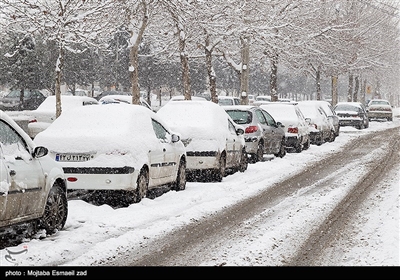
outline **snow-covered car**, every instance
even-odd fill
[[[270,102],[271,100],[271,96],[267,95],[258,95],[255,100],[256,101],[266,101]]]
[[[104,105],[105,104],[112,104],[116,103],[118,104],[123,103],[128,104],[132,104],[132,96],[128,95],[107,95],[99,99],[99,103]],[[151,110],[153,109],[151,107],[144,98],[140,97],[139,101],[140,105],[141,105]]]
[[[23,98],[21,102],[21,90],[17,89],[11,91],[0,99],[0,110],[7,111],[14,111],[33,110],[37,108],[46,98],[41,91],[32,89],[34,90],[25,89],[23,94]]]
[[[368,114],[365,107],[362,103],[358,102],[340,102],[335,105],[334,109],[339,119],[340,126],[352,126],[358,129],[364,129],[369,127],[369,121]]]
[[[250,94],[249,93],[248,98],[249,105],[253,105],[253,103],[254,103],[256,99],[256,95]]]
[[[185,145],[187,157],[187,167],[188,173],[194,173],[199,172],[203,174],[210,174],[210,180],[221,181],[227,173],[228,169],[232,172],[238,171],[243,172],[247,169],[248,163],[244,137],[244,127],[236,124],[225,111],[222,107],[212,102],[196,101],[187,100],[178,102],[169,102],[160,109],[156,114],[164,119],[174,132],[180,133],[182,141]]]
[[[47,97],[39,107],[35,110],[33,110],[29,113],[31,117],[28,124],[28,134],[32,139],[36,137],[37,134],[47,129],[56,118],[56,96],[52,95]],[[84,96],[77,96],[61,95],[61,105],[62,113],[69,110],[73,108],[85,106],[90,105],[97,105],[98,101],[92,97]]]
[[[67,194],[66,196],[67,185],[62,167],[47,155],[48,151],[46,147],[37,145],[5,112],[0,111],[0,234],[7,234],[8,230],[12,227],[27,223],[32,224],[34,229],[45,229],[47,234],[51,234],[63,228],[67,219],[68,211]]]
[[[181,101],[185,100],[185,96],[183,95],[176,95],[178,96],[174,96],[168,101]],[[191,96],[191,100],[198,101],[208,101],[205,97],[197,96]]]
[[[163,186],[168,186],[175,190],[184,190],[186,185],[186,158],[185,147],[177,134],[172,133],[164,121],[152,111],[140,105],[131,105],[109,104],[110,105],[86,106],[72,109],[65,112],[52,123],[47,129],[36,136],[35,140],[38,144],[48,147],[51,158],[62,165],[68,182],[68,189],[94,191],[107,197],[116,196],[120,199],[120,205],[128,205],[139,201],[149,193],[147,192]]]
[[[240,99],[238,97],[230,96],[218,96],[218,104],[222,106],[240,105]]]
[[[284,157],[286,153],[285,146],[285,132],[281,123],[275,121],[271,115],[263,109],[256,106],[246,105],[239,105],[235,106],[224,106],[225,110],[235,123],[241,125],[245,128],[245,135],[244,133],[247,154],[251,156],[251,161],[254,163],[262,160],[264,154],[272,154],[278,157]]]
[[[339,136],[340,130],[339,118],[338,117],[335,112],[333,107],[330,102],[323,100],[310,100],[306,102],[308,102],[318,104],[320,105],[326,114],[334,129],[335,135],[335,137]]]
[[[321,145],[326,142],[333,142],[335,139],[335,133],[333,125],[329,120],[326,114],[321,105],[313,101],[301,101],[297,103],[299,107],[305,117],[305,118],[309,120],[310,132],[310,140],[311,144]]]
[[[270,102],[272,103],[261,105],[259,106],[266,111],[277,121],[281,122],[285,127],[285,143],[287,149],[294,149],[298,153],[309,148],[310,144],[310,136],[309,127],[305,119],[305,118],[297,104],[285,102]]]
[[[384,99],[373,99],[369,101],[369,102],[366,109],[367,109],[368,117],[369,120],[376,119],[385,119],[389,121],[393,121],[393,112],[392,107],[389,101]]]

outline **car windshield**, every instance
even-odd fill
[[[251,112],[247,111],[233,110],[228,110],[227,112],[230,117],[232,118],[235,123],[240,124],[246,124],[251,123],[252,119],[252,115]]]

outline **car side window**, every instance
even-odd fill
[[[0,141],[4,157],[9,160],[18,159],[30,159],[30,153],[25,142],[21,136],[10,126],[6,123],[0,119]]]
[[[261,110],[257,110],[255,111],[256,115],[257,118],[261,124],[268,124],[264,116],[262,111]]]
[[[231,133],[235,135],[236,135],[236,129],[235,127],[229,119],[228,121],[228,128]]]
[[[158,122],[153,119],[152,118],[152,122],[153,128],[157,138],[161,140],[159,141],[166,142],[170,142],[171,138],[171,136],[169,132]]]
[[[262,111],[263,115],[264,115],[266,120],[268,124],[268,125],[272,126],[276,126],[276,123],[272,116],[267,112],[266,111]]]

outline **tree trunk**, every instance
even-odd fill
[[[148,8],[145,0],[140,2],[143,8],[143,14],[142,21],[137,34],[136,34],[132,27],[130,31],[131,38],[130,39],[130,43],[131,45],[129,57],[130,59],[130,66],[129,68],[131,80],[132,104],[140,104],[140,89],[139,85],[138,58],[139,46],[141,41],[148,22]],[[134,21],[134,18],[129,20]]]
[[[189,66],[188,57],[185,50],[186,46],[186,42],[184,38],[181,37],[183,36],[179,36],[179,44],[180,58],[182,70],[182,77],[183,87],[184,93],[183,91],[184,99],[187,100],[191,100],[190,75],[190,71]]]
[[[212,48],[209,48],[209,37],[207,36],[205,44],[205,55],[206,65],[208,76],[209,89],[210,91],[211,97],[211,101],[215,103],[218,103],[218,101],[216,89],[216,77],[212,64]]]
[[[353,74],[349,73],[349,79],[348,90],[347,101],[350,102],[352,101],[353,89]]]
[[[316,100],[321,100],[321,79],[320,74],[321,70],[320,72],[320,66],[318,66],[316,70]]]
[[[61,80],[64,58],[64,49],[62,45],[60,45],[59,50],[59,55],[58,59],[56,63],[56,69],[55,86],[56,106],[56,118],[57,118],[61,115],[62,111],[61,102]]]
[[[138,44],[135,43],[135,45],[131,47],[129,56],[130,58],[130,69],[129,67],[131,82],[132,103],[133,104],[140,104],[140,91],[138,77]]]
[[[241,103],[242,105],[246,105],[250,102],[248,100],[249,78],[249,45],[248,38],[241,38],[241,43],[242,47],[241,56],[242,63],[240,81],[240,97]]]
[[[278,101],[277,90],[277,80],[278,60],[278,55],[276,51],[274,51],[274,52],[270,58],[271,71],[270,78],[270,91],[271,101]]]
[[[355,76],[354,81],[355,79],[355,85],[353,95],[353,101],[356,102],[358,101],[358,97],[359,85],[359,76],[357,76],[359,75]]]
[[[367,80],[365,79],[363,80],[362,81],[361,91],[360,102],[362,102],[364,105],[366,101],[366,96],[367,84]]]
[[[333,76],[331,77],[332,85],[332,97],[331,95],[332,101],[332,106],[335,106],[338,102],[338,76]]]

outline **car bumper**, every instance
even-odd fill
[[[187,171],[203,170],[210,169],[215,169],[219,167],[219,153],[215,151],[211,151],[195,152],[187,151],[187,160],[186,167]]]
[[[138,176],[138,171],[131,167],[124,167],[116,168],[76,167],[63,167],[68,189],[95,190],[134,190],[136,187],[136,183]]]
[[[375,112],[371,111],[368,113],[368,117],[371,119],[376,118],[392,118],[393,115],[392,112],[377,111]]]
[[[296,136],[286,136],[285,139],[285,146],[287,147],[291,147],[295,148],[299,146],[300,144],[301,146],[300,140],[301,142],[301,138],[299,138]]]
[[[362,125],[363,121],[362,119],[343,119],[339,120],[340,127],[341,126],[358,126]]]
[[[258,149],[259,138],[257,137],[247,137],[249,138],[245,138],[245,148],[247,153],[250,154],[256,154]]]

